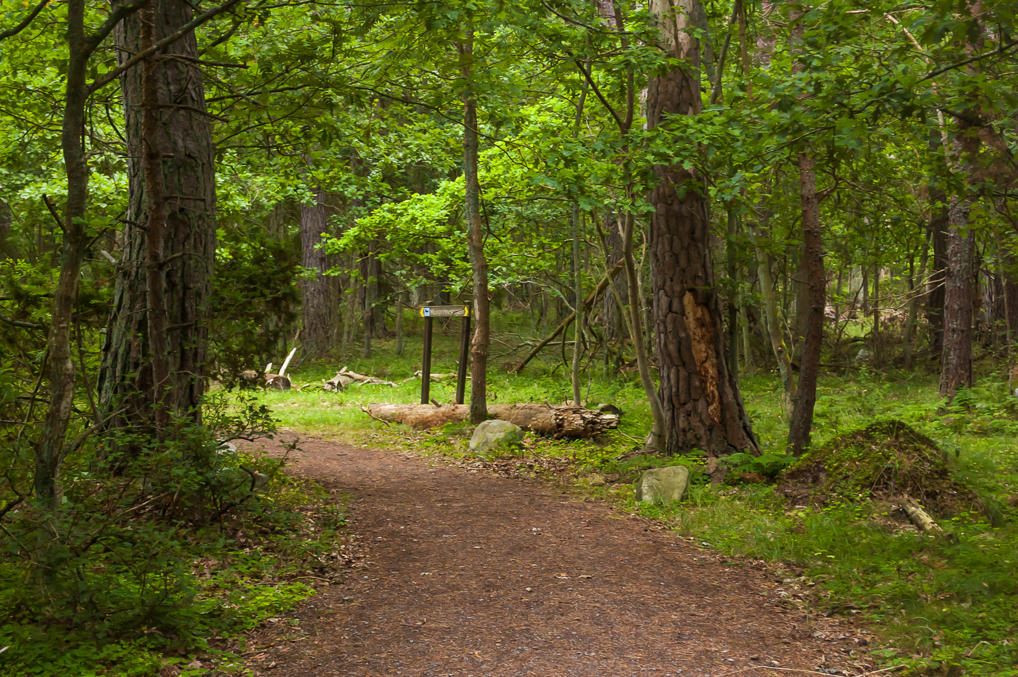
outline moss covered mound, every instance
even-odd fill
[[[964,511],[980,510],[982,506],[976,495],[953,478],[948,456],[934,441],[900,421],[888,419],[840,436],[822,447],[811,450],[785,472],[779,486],[780,491],[795,502],[816,505],[827,505],[871,499],[896,500],[903,496],[913,497],[935,516],[948,516]]]

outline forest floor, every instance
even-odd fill
[[[325,440],[303,440],[290,457],[290,470],[320,482],[348,504],[350,530],[360,555],[342,583],[323,586],[288,618],[278,619],[248,636],[245,653],[246,668],[253,674],[280,677],[427,675],[531,675],[544,677],[574,675],[861,675],[874,669],[866,650],[872,638],[864,631],[809,609],[809,597],[786,573],[757,561],[725,558],[640,517],[622,514],[599,502],[582,502],[543,480],[500,477],[488,471],[393,451],[363,449]],[[258,443],[271,453],[282,448],[277,442]]]

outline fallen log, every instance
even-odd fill
[[[323,388],[327,391],[340,391],[352,384],[370,384],[396,386],[396,383],[350,371],[343,367],[335,376],[330,379],[323,381]]]
[[[238,375],[238,379],[241,385],[245,387],[252,387],[263,386],[267,388],[282,390],[289,390],[291,386],[291,380],[283,374],[265,373],[260,376],[255,370],[244,370]]]
[[[534,403],[488,405],[488,415],[494,418],[508,421],[539,434],[557,438],[588,438],[617,427],[620,418],[616,413],[563,405],[557,406]],[[430,404],[370,404],[367,409],[369,415],[380,420],[401,423],[417,428],[435,427],[449,423],[469,420],[469,406],[452,404],[435,406]]]
[[[900,499],[900,506],[912,522],[923,532],[936,534],[943,533],[943,529],[919,504],[919,503],[910,497],[905,496]]]

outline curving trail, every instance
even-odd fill
[[[251,635],[246,665],[253,674],[278,677],[435,676],[551,676],[863,674],[868,668],[863,636],[853,628],[823,616],[806,614],[783,599],[787,588],[776,575],[748,562],[731,561],[701,549],[640,518],[618,515],[602,504],[579,502],[538,481],[514,479],[428,462],[408,455],[314,440],[302,442],[290,468],[324,482],[330,489],[352,495],[350,526],[367,557],[341,584],[326,587],[297,611],[298,629],[281,622]]]

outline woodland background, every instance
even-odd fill
[[[577,405],[590,401],[591,382],[640,385],[638,447],[666,457],[786,457],[779,470],[811,447],[818,382],[855,375],[906,382],[932,374],[937,386],[925,420],[972,417],[980,406],[1009,431],[1014,335],[1018,325],[1018,223],[1014,210],[1018,108],[1013,2],[937,0],[925,3],[677,2],[470,1],[386,3],[143,0],[4,2],[0,18],[0,383],[2,606],[10,611],[0,642],[22,666],[70,626],[111,638],[104,650],[66,659],[116,664],[118,641],[148,643],[155,655],[186,655],[245,624],[192,577],[193,549],[214,548],[230,579],[212,584],[225,594],[242,584],[284,606],[301,592],[236,568],[245,537],[225,527],[258,518],[270,536],[316,505],[307,547],[291,553],[279,538],[276,562],[302,562],[343,523],[313,488],[281,475],[277,462],[220,453],[220,441],[273,429],[270,400],[226,395],[247,370],[280,361],[294,345],[300,369],[359,359],[377,368],[380,349],[398,366],[417,335],[406,310],[427,302],[465,302],[472,306],[471,419],[485,417],[489,374],[521,370],[526,350],[554,331],[572,392],[553,391]],[[776,373],[766,390],[780,393],[781,434],[761,436],[739,390]],[[973,643],[1000,666],[1014,653],[979,630]],[[1005,477],[990,491],[1003,506],[1013,486]],[[1004,603],[994,631],[1014,626]],[[973,374],[993,379],[988,395]]]

